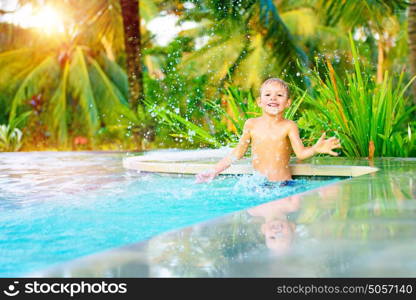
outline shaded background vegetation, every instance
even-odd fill
[[[290,83],[294,102],[286,117],[297,120],[305,144],[311,145],[324,130],[341,138],[343,144],[342,155],[353,157],[394,156],[416,156],[415,98],[412,91],[412,78],[416,69],[414,8],[413,1],[385,0],[346,1],[336,0],[187,0],[145,0],[135,1],[113,0],[67,0],[61,1],[39,0],[4,0],[0,9],[0,112],[0,151],[33,150],[142,150],[173,147],[179,148],[217,147],[235,144],[245,119],[259,115],[255,102],[261,82],[269,77],[280,77]],[[63,26],[61,31],[48,34],[38,28],[23,27],[10,20],[28,6],[34,14],[49,6],[59,13]],[[177,26],[191,23],[166,45],[161,45],[158,36],[149,30],[151,22],[171,16],[178,18]]]

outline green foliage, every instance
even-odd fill
[[[90,137],[90,142],[94,144],[99,129],[106,126],[126,131],[128,127],[138,123],[136,115],[129,109],[125,96],[127,82],[125,74],[121,76],[124,72],[113,62],[102,56],[93,56],[82,45],[67,49],[59,48],[41,53],[43,57],[35,59],[35,63],[26,64],[26,59],[19,60],[22,50],[9,51],[0,55],[0,72],[10,69],[17,76],[7,76],[0,80],[0,91],[4,91],[10,98],[4,97],[0,100],[10,109],[6,112],[9,120],[13,120],[17,114],[28,111],[37,111],[33,116],[42,121],[53,140],[63,147],[67,147],[69,140],[69,134],[84,135]],[[37,49],[30,48],[25,50],[25,54],[36,58]],[[28,101],[35,96],[42,100],[34,105]],[[17,60],[11,60],[14,56]]]
[[[24,112],[33,111],[23,137],[37,141],[37,134],[61,148],[68,148],[72,136],[87,136],[92,147],[102,142],[126,145],[130,142],[137,142],[139,136],[159,147],[191,147],[231,145],[235,143],[247,118],[258,116],[260,112],[253,91],[267,77],[283,77],[294,85],[296,100],[285,115],[289,119],[296,119],[307,144],[312,144],[324,130],[334,131],[342,140],[345,154],[349,156],[367,156],[370,140],[374,143],[376,156],[415,156],[415,122],[410,119],[415,110],[407,101],[405,90],[408,74],[403,73],[397,78],[389,75],[400,72],[408,54],[406,30],[406,1],[368,0],[364,1],[306,0],[275,1],[269,0],[210,0],[140,1],[141,16],[147,22],[161,11],[179,16],[179,22],[196,21],[198,26],[180,33],[179,37],[166,47],[154,47],[144,25],[142,31],[145,94],[147,110],[134,112],[127,106],[128,83],[125,71],[116,63],[125,61],[122,19],[119,0],[67,1],[58,4],[51,0],[19,0],[20,5],[30,3],[36,9],[46,5],[57,5],[58,10],[65,11],[68,24],[74,22],[63,35],[46,37],[31,30],[0,23],[0,124],[5,124]],[[373,81],[372,74],[377,69],[389,70],[379,86]],[[353,47],[353,56],[349,48],[348,30],[363,42]],[[308,88],[309,72],[299,72],[303,67],[317,67],[311,75],[314,87]],[[384,62],[377,65],[379,41],[384,51]]]
[[[403,130],[394,132],[391,135],[388,139],[384,136],[379,136],[387,142],[391,144],[389,148],[390,148],[390,156],[399,157],[416,157],[416,134],[415,136],[416,128],[416,122],[408,123],[407,130],[407,135]]]
[[[0,125],[0,151],[7,151],[5,152],[17,151],[21,148],[22,132],[17,128],[13,128],[9,125]]]
[[[225,89],[225,105],[229,108],[228,111],[221,106],[212,102],[210,104],[212,108],[218,115],[223,116],[232,123],[236,130],[238,134],[242,133],[245,121],[249,118],[256,117],[261,115],[261,109],[257,105],[255,99],[251,90],[250,91],[240,90],[238,87],[230,86]]]
[[[352,25],[361,25],[371,19],[375,19],[387,16],[405,10],[408,4],[408,1],[400,0],[381,0],[349,1],[327,0],[317,0],[317,4],[320,9],[321,15],[327,25],[334,25],[340,21]]]
[[[231,85],[224,90],[226,102],[229,109],[224,109],[220,104],[213,101],[207,101],[208,109],[205,111],[213,122],[215,119],[224,120],[229,120],[236,130],[236,131],[226,127],[222,121],[223,126],[215,126],[216,132],[212,133],[208,130],[196,125],[191,121],[171,110],[166,106],[158,106],[153,103],[147,101],[146,105],[152,116],[154,116],[171,130],[170,135],[177,138],[185,139],[194,145],[201,146],[219,147],[228,145],[233,146],[238,142],[238,137],[242,132],[245,121],[249,118],[256,117],[261,115],[261,110],[257,105],[252,90],[245,91]],[[292,105],[285,113],[285,117],[289,119],[293,119],[305,97],[305,92],[300,97],[296,97]]]
[[[8,124],[0,125],[0,151],[4,151],[8,152],[17,151],[21,148],[22,144],[22,139],[23,133],[18,127],[22,126],[22,125],[30,114],[30,113],[25,113],[14,119]]]
[[[248,89],[253,87],[257,88],[266,77],[287,76],[302,85],[307,83],[301,78],[294,75],[298,73],[298,66],[292,62],[297,59],[306,64],[308,60],[303,48],[298,44],[296,38],[288,28],[281,16],[282,12],[277,6],[275,2],[270,0],[248,1],[208,1],[195,1],[195,7],[184,12],[182,20],[199,22],[200,26],[182,33],[183,35],[206,40],[205,45],[184,57],[183,65],[197,63],[199,68],[195,69],[195,75],[209,74],[209,83],[216,87],[223,87],[227,78],[231,75],[234,84]]]
[[[215,147],[220,147],[221,143],[217,140],[207,131],[203,129],[174,112],[171,111],[164,107],[159,107],[145,101],[145,103],[151,115],[157,117],[159,121],[168,127],[171,131],[170,135],[178,139],[185,139],[192,143],[206,144]]]
[[[261,116],[261,108],[257,104],[252,90],[242,90],[234,86],[230,86],[225,89],[226,98],[225,96],[226,107],[230,107],[228,111],[221,106],[213,102],[208,102],[217,115],[224,117],[234,125],[238,134],[242,133],[244,124],[247,119]],[[305,93],[302,96],[296,94],[294,102],[285,113],[285,118],[293,120],[298,110],[301,103],[303,102]]]
[[[354,62],[355,71],[351,73],[346,72],[343,79],[334,70],[328,60],[325,73],[321,74],[315,71],[310,74],[314,87],[306,96],[305,101],[313,109],[305,110],[299,124],[302,128],[310,133],[312,137],[316,138],[324,131],[334,132],[341,140],[343,154],[349,157],[364,157],[369,156],[372,147],[370,142],[374,143],[374,156],[403,156],[414,155],[415,139],[412,135],[410,121],[416,107],[411,107],[405,93],[411,82],[404,84],[402,72],[398,78],[394,78],[386,71],[382,84],[377,85],[374,81],[373,75],[363,71],[353,39],[350,35],[351,46]]]
[[[146,72],[144,79],[147,113],[143,122],[154,126],[155,134],[161,138],[158,142],[161,146],[173,143],[177,145],[182,139],[178,131],[176,136],[169,135],[177,126],[167,119],[178,117],[183,119],[183,122],[189,121],[197,126],[203,127],[207,125],[205,121],[207,105],[202,101],[206,96],[206,90],[207,78],[205,75],[194,77],[188,77],[186,73],[178,72],[178,65],[184,52],[190,49],[190,38],[179,37],[172,42],[166,47],[154,48],[150,54],[160,57],[160,64],[162,75],[160,78],[152,78]],[[161,118],[153,119],[159,111]]]

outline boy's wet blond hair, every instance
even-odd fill
[[[266,80],[262,83],[262,84],[260,88],[260,94],[265,86],[274,83],[279,85],[285,89],[288,99],[290,96],[290,92],[288,84],[283,80],[279,78],[270,78]]]

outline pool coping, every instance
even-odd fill
[[[137,156],[139,157],[129,157],[123,159],[123,166],[127,169],[143,172],[168,173],[171,174],[197,174],[206,170],[213,166],[213,162],[191,162],[187,161],[165,162],[144,160],[143,157]],[[376,172],[380,169],[375,167],[365,166],[325,165],[306,164],[303,163],[299,164],[290,164],[289,167],[293,176],[338,176],[355,177]],[[220,174],[233,175],[252,174],[254,171],[248,159],[244,159],[240,163],[231,165],[231,166]]]

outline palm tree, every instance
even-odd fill
[[[63,145],[67,145],[69,136],[77,123],[81,124],[79,131],[89,136],[92,143],[96,140],[95,136],[100,128],[109,128],[113,130],[130,128],[139,124],[135,110],[130,110],[128,104],[129,87],[126,74],[115,61],[123,52],[123,25],[120,1],[114,0],[97,0],[84,3],[70,0],[60,4],[68,19],[74,20],[66,28],[65,35],[58,37],[39,37],[29,30],[23,30],[31,39],[31,43],[27,43],[25,47],[11,47],[18,49],[0,53],[0,70],[9,70],[0,80],[0,88],[3,92],[0,97],[0,102],[10,121],[23,111],[36,108],[39,113],[33,115],[40,117],[53,139]],[[149,18],[157,12],[157,8],[152,1],[141,1],[144,18]],[[35,9],[42,4],[48,4],[48,1],[20,0],[21,5],[32,3]],[[37,103],[32,106],[26,103],[31,100]],[[137,102],[131,101],[131,107],[137,107]],[[57,1],[49,1],[53,6]]]
[[[0,80],[0,86],[2,102],[6,104],[5,108],[10,122],[23,111],[33,110],[36,114],[32,114],[51,136],[52,140],[57,142],[64,147],[68,145],[69,136],[76,133],[88,136],[92,145],[97,139],[97,133],[100,128],[105,128],[113,130],[124,129],[138,123],[135,113],[129,108],[127,100],[128,89],[126,73],[113,61],[107,58],[102,48],[91,42],[91,31],[83,30],[88,24],[84,16],[80,13],[78,17],[80,21],[68,26],[64,34],[57,36],[47,36],[36,37],[35,32],[28,32],[32,37],[31,43],[0,53],[0,71],[3,75]],[[74,13],[77,9],[76,2],[71,7],[68,1],[67,14]]]
[[[200,60],[206,63],[198,64],[198,72],[208,72],[216,87],[218,82],[222,82],[231,75],[234,83],[246,88],[257,87],[263,78],[277,73],[283,77],[291,75],[300,85],[307,79],[297,75],[302,74],[294,62],[299,61],[304,65],[313,64],[313,57],[319,52],[331,52],[341,48],[348,48],[348,32],[356,28],[365,26],[370,28],[374,34],[379,36],[378,45],[378,79],[382,80],[386,62],[385,52],[392,42],[383,38],[386,29],[383,23],[387,20],[392,23],[394,32],[389,35],[398,35],[400,21],[395,17],[406,8],[406,2],[401,0],[360,1],[316,0],[312,1],[294,0],[282,0],[278,1],[264,0],[242,2],[237,0],[228,1],[197,1],[193,9],[182,9],[183,20],[193,20],[199,23],[199,27],[183,33],[208,39],[204,47],[186,57],[185,63]]]
[[[282,14],[272,0],[250,1],[233,0],[224,2],[216,1],[197,1],[194,8],[183,11],[183,20],[193,20],[198,22],[200,26],[194,29],[183,32],[182,34],[209,40],[203,47],[184,58],[184,65],[191,64],[198,61],[197,74],[208,73],[212,86],[222,86],[227,78],[232,78],[234,82],[245,88],[258,87],[262,80],[266,77],[283,73],[288,77],[293,76],[300,84],[303,78],[295,75],[300,71],[296,63],[296,58],[303,65],[308,65],[308,59],[304,50],[298,46],[297,39],[288,28],[282,18]]]
[[[133,109],[136,110],[139,103],[140,103],[143,96],[143,84],[141,54],[141,42],[140,25],[139,2],[138,0],[120,0],[121,11],[123,20],[124,38],[126,57],[126,64],[129,83],[129,100]]]
[[[126,68],[129,84],[129,101],[132,108],[136,110],[138,104],[143,95],[142,64],[141,60],[142,54],[142,36],[141,31],[145,29],[140,27],[140,17],[148,20],[156,15],[158,11],[155,1],[149,0],[95,0],[86,2],[82,2],[75,0],[68,0],[64,3],[57,4],[56,1],[48,0],[18,0],[22,5],[30,3],[36,7],[41,7],[46,4],[53,6],[63,6],[62,10],[70,17],[78,30],[83,32],[83,43],[104,49],[109,57],[113,59],[119,54],[124,53],[126,57]]]
[[[346,31],[352,31],[358,28],[362,29],[370,40],[376,42],[377,54],[377,82],[380,83],[383,81],[383,76],[386,69],[386,61],[388,49],[392,48],[394,43],[398,44],[400,37],[399,33],[402,29],[400,24],[402,23],[401,16],[404,12],[407,6],[407,2],[402,0],[384,0],[374,1],[370,0],[360,1],[317,0],[317,6],[321,17],[325,24],[329,26],[335,26],[340,24]]]
[[[126,100],[127,80],[124,87],[121,83],[120,78],[126,78],[124,71],[116,64],[107,58],[102,52],[94,53],[91,48],[84,45],[69,42],[63,45],[56,45],[46,48],[44,43],[41,47],[37,46],[8,51],[0,53],[0,72],[5,75],[0,82],[0,90],[9,96],[8,111],[10,121],[24,111],[32,110],[36,112],[35,116],[43,122],[55,141],[64,147],[68,145],[69,132],[76,130],[82,134],[88,136],[93,145],[99,129],[103,127],[118,128],[125,128],[137,122],[136,115],[130,109]]]
[[[171,11],[181,15],[182,21],[193,20],[199,24],[197,28],[182,32],[182,35],[189,36],[197,39],[207,39],[206,44],[199,49],[184,56],[181,66],[183,72],[192,75],[208,74],[211,89],[209,92],[214,99],[219,97],[221,89],[228,81],[245,89],[257,89],[266,77],[282,77],[289,81],[296,82],[299,86],[308,87],[309,81],[302,71],[313,63],[313,58],[320,49],[321,41],[330,41],[331,50],[336,50],[348,44],[347,35],[322,24],[312,2],[299,0],[295,1],[250,1],[244,2],[231,0],[226,2],[212,1],[197,1],[194,8],[177,10],[178,5],[172,5]],[[234,118],[228,99],[223,96],[221,100],[222,105]]]

